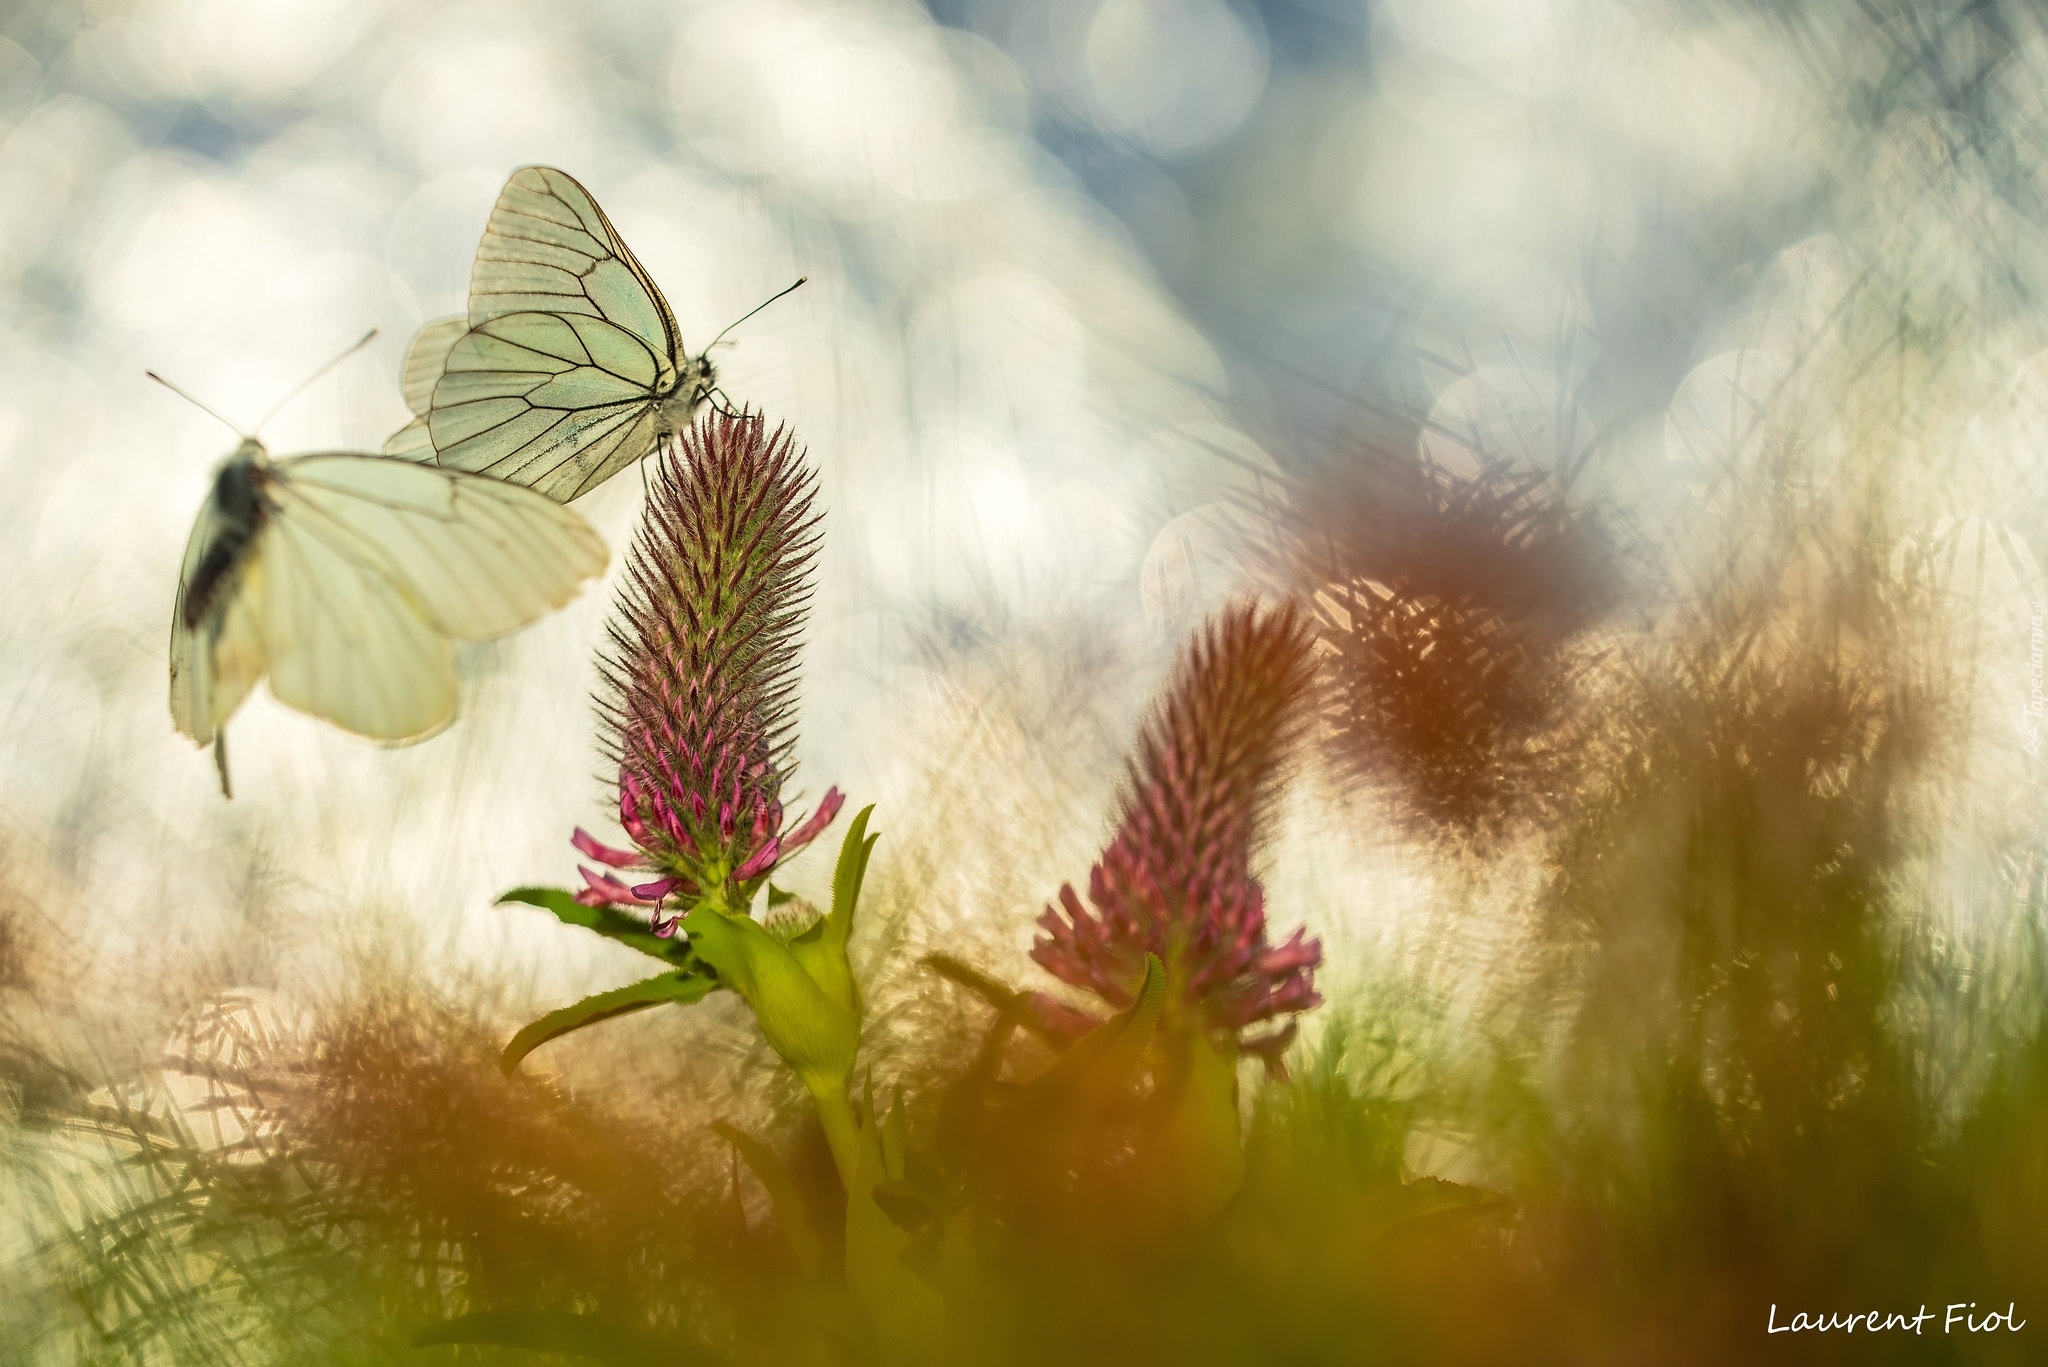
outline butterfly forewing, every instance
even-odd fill
[[[534,491],[511,484],[420,466],[391,467],[347,455],[298,457],[280,466],[286,522],[331,528],[365,549],[361,559],[389,580],[406,585],[440,633],[462,640],[484,640],[507,634],[570,600],[585,580],[601,572],[608,555],[603,541],[580,516]]]
[[[587,191],[569,175],[553,168],[531,166],[515,171],[500,194],[478,251],[471,279],[469,317],[471,327],[513,313],[581,314],[601,317],[637,336],[651,352],[667,361],[662,386],[672,382],[681,344],[672,314],[657,288]]]

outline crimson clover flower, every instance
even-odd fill
[[[1251,873],[1251,857],[1287,751],[1299,730],[1313,675],[1309,622],[1290,604],[1261,613],[1256,604],[1240,601],[1213,618],[1183,651],[1168,691],[1148,719],[1127,764],[1127,788],[1115,835],[1090,873],[1086,903],[1068,883],[1041,917],[1032,958],[1062,981],[1087,989],[1117,1009],[1130,1007],[1149,952],[1167,966],[1168,1012],[1182,1021],[1230,1033],[1320,1004],[1312,982],[1322,949],[1299,928],[1279,946],[1268,943],[1263,886]],[[1035,1000],[1048,1025],[1070,1034],[1093,1024],[1085,1015],[1039,994]],[[1292,1035],[1290,1028],[1244,1047],[1278,1051]]]
[[[770,431],[758,414],[710,414],[661,453],[639,532],[633,543],[601,667],[604,685],[598,703],[606,750],[617,766],[619,822],[634,848],[615,849],[578,827],[571,843],[596,863],[636,874],[635,882],[579,865],[585,883],[577,901],[652,909],[656,933],[673,935],[677,917],[661,914],[670,897],[743,911],[759,881],[828,827],[844,800],[830,788],[809,818],[787,831],[780,793],[792,769],[796,644],[808,606],[821,520],[814,507],[817,480],[784,427]]]

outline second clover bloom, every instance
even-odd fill
[[[843,802],[835,787],[806,820],[788,829],[780,793],[791,771],[797,640],[808,608],[819,533],[815,479],[786,430],[744,413],[708,415],[661,454],[639,532],[633,542],[601,666],[600,714],[606,748],[617,770],[619,823],[634,849],[614,849],[578,829],[576,849],[617,873],[582,868],[584,903],[658,907],[711,898],[738,911],[772,868],[823,832]],[[656,929],[670,933],[675,921],[656,913]]]
[[[1229,1032],[1320,1004],[1312,984],[1321,946],[1299,929],[1277,946],[1268,941],[1264,890],[1250,869],[1260,823],[1301,720],[1314,675],[1308,624],[1292,605],[1265,611],[1242,601],[1210,620],[1180,656],[1170,688],[1146,723],[1127,765],[1127,791],[1115,834],[1089,876],[1086,901],[1068,884],[1039,919],[1043,932],[1030,952],[1042,968],[1122,1009],[1131,1004],[1148,952],[1167,966],[1168,1010],[1187,1023]],[[1048,1024],[1078,1028],[1083,1019],[1041,997]]]

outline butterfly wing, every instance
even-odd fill
[[[600,317],[528,312],[495,317],[471,328],[450,349],[426,422],[440,465],[515,482],[567,503],[652,450],[658,421],[661,360],[634,334]]]
[[[600,317],[639,339],[662,365],[654,387],[665,392],[672,385],[683,350],[675,321],[663,296],[588,192],[568,174],[550,167],[526,166],[512,173],[495,204],[473,266],[469,302],[470,326],[518,312]]]
[[[384,456],[418,462],[431,462],[436,458],[426,417],[430,410],[433,391],[443,372],[450,350],[468,329],[468,319],[459,316],[436,320],[423,326],[409,344],[400,372],[402,394],[414,418],[385,441],[382,449]]]
[[[256,556],[266,578],[265,636],[272,691],[280,701],[371,738],[395,742],[421,740],[444,728],[456,715],[458,692],[448,639],[483,640],[507,634],[566,602],[606,561],[603,542],[581,517],[533,491],[465,473],[368,456],[320,453],[277,462],[268,489],[273,505]]]
[[[428,414],[433,391],[444,370],[449,352],[471,325],[465,317],[455,316],[434,321],[423,326],[410,342],[401,370],[401,389],[409,410],[418,417]]]
[[[602,572],[608,558],[604,541],[580,515],[532,490],[486,477],[363,456],[322,454],[297,457],[278,463],[280,522],[294,528],[302,526],[336,546],[351,546],[357,562],[372,568],[418,606],[437,633],[477,642],[509,634],[568,602],[586,581]]]
[[[268,578],[266,624],[271,690],[280,702],[374,739],[398,742],[422,739],[444,728],[456,715],[458,693],[450,643],[431,623],[425,607],[378,548],[288,498],[260,537],[260,558]]]

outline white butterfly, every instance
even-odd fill
[[[415,419],[386,441],[384,454],[488,475],[531,487],[563,503],[573,500],[653,451],[662,439],[686,429],[695,411],[716,391],[716,372],[707,352],[688,356],[666,300],[587,191],[566,172],[530,165],[513,172],[494,206],[473,267],[467,316],[429,323],[412,341],[401,373],[402,388]]]
[[[170,707],[178,729],[200,745],[214,744],[224,792],[229,792],[223,725],[266,672],[277,700],[373,739],[403,743],[431,737],[455,718],[458,699],[451,640],[481,641],[508,634],[567,602],[608,561],[605,542],[581,516],[529,489],[481,476],[362,454],[312,453],[272,461],[260,441],[246,436],[219,469],[186,547],[173,616],[170,647]]]

